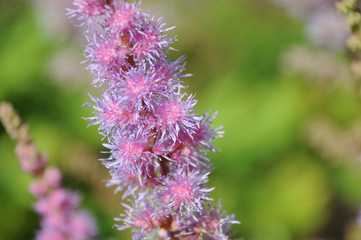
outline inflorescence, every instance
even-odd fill
[[[77,209],[81,199],[77,194],[68,190],[61,185],[62,174],[56,167],[48,167],[48,161],[45,155],[39,153],[35,145],[31,139],[27,126],[21,120],[10,104],[5,102],[0,102],[0,119],[9,135],[12,139],[17,141],[15,152],[20,161],[21,169],[36,179],[29,185],[29,190],[38,200],[34,206],[35,211],[41,216],[41,229],[36,234],[35,240],[89,240],[97,234],[97,230],[94,219],[86,211]]]
[[[97,0],[72,0],[76,9],[69,9],[69,16],[80,25],[87,27],[86,35],[87,45],[85,49],[87,68],[94,77],[93,85],[105,89],[101,98],[91,96],[93,103],[86,105],[93,108],[95,116],[87,118],[91,125],[98,125],[98,129],[107,141],[104,145],[111,157],[101,160],[112,177],[106,184],[116,186],[116,191],[124,191],[123,198],[127,198],[127,203],[123,203],[126,211],[115,220],[121,222],[115,226],[120,230],[132,228],[134,239],[229,239],[229,226],[238,222],[234,220],[234,216],[229,216],[220,211],[220,205],[211,207],[209,193],[214,189],[205,187],[211,168],[206,154],[210,151],[215,152],[213,140],[223,135],[222,127],[214,129],[210,125],[215,116],[207,114],[200,116],[194,110],[196,102],[193,95],[187,93],[187,87],[183,85],[182,79],[191,75],[183,73],[185,66],[184,57],[172,61],[168,55],[169,50],[175,50],[169,45],[177,39],[167,34],[174,27],[166,28],[162,19],[157,19],[142,11],[139,3],[127,1]]]

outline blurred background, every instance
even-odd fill
[[[234,213],[241,224],[233,227],[234,236],[250,240],[361,240],[361,218],[359,214],[361,207],[361,108],[359,88],[349,71],[350,55],[344,46],[348,31],[343,22],[343,17],[336,12],[333,0],[164,0],[143,0],[143,9],[159,17],[163,15],[168,26],[177,25],[172,32],[180,40],[172,46],[181,51],[171,53],[173,57],[187,55],[187,73],[194,73],[193,77],[186,79],[191,91],[197,93],[199,113],[219,111],[213,126],[224,125],[226,136],[214,143],[221,151],[211,156],[215,170],[211,175],[209,185],[217,187],[212,194],[216,200],[223,199],[223,209],[229,214]],[[130,231],[117,232],[113,227],[113,218],[122,213],[120,194],[113,195],[114,189],[105,187],[104,180],[109,178],[107,171],[96,159],[101,158],[101,139],[94,126],[87,128],[87,122],[81,118],[91,116],[91,109],[81,105],[89,101],[88,92],[96,95],[97,90],[90,87],[91,77],[81,64],[84,42],[83,29],[75,28],[66,17],[66,7],[71,7],[70,0],[14,0],[0,2],[0,100],[10,101],[29,127],[34,140],[40,150],[47,153],[51,162],[63,171],[65,186],[83,195],[83,206],[96,217],[100,232],[97,239],[131,239]],[[26,190],[31,178],[21,171],[13,150],[15,145],[0,126],[0,233],[0,239],[12,240],[32,239],[39,226],[38,216],[30,209],[35,200]]]

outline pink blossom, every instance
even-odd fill
[[[47,168],[44,173],[43,180],[44,184],[49,185],[47,186],[51,187],[55,188],[60,186],[62,177],[61,173],[59,170],[59,169],[52,167],[54,168]]]

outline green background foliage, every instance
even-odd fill
[[[187,55],[187,72],[195,75],[185,80],[191,91],[197,93],[199,113],[219,111],[213,126],[224,125],[225,137],[216,141],[216,147],[222,151],[210,155],[215,170],[210,176],[209,186],[217,187],[212,194],[216,201],[222,197],[224,209],[229,213],[234,213],[241,224],[233,227],[235,235],[245,239],[268,240],[315,239],[358,239],[348,237],[357,214],[361,199],[361,176],[359,167],[345,163],[347,159],[333,159],[325,157],[309,144],[305,136],[305,127],[308,121],[319,114],[328,116],[341,126],[345,126],[361,117],[359,98],[355,89],[335,87],[317,87],[303,81],[302,77],[284,74],[280,67],[280,57],[283,51],[293,44],[307,44],[302,22],[292,19],[280,9],[263,0],[195,0],[143,0],[143,8],[159,16],[164,15],[168,26],[178,26],[172,33],[180,39],[173,46],[181,51],[171,53],[173,57]],[[13,0],[0,2],[0,99],[13,103],[18,112],[29,125],[33,138],[40,150],[46,152],[52,165],[58,166],[64,172],[64,185],[81,193],[83,197],[83,207],[89,209],[96,217],[100,232],[99,239],[130,239],[130,231],[118,232],[112,227],[114,218],[121,213],[121,194],[113,195],[113,189],[105,187],[103,180],[108,178],[107,172],[98,161],[102,147],[95,127],[86,128],[87,122],[81,118],[91,115],[91,109],[80,106],[89,100],[87,92],[96,93],[89,85],[91,77],[88,73],[88,80],[79,84],[77,79],[60,84],[56,83],[46,69],[51,57],[64,47],[74,43],[66,35],[61,40],[55,36],[47,36],[37,21],[37,16],[30,1]],[[28,193],[27,186],[32,178],[21,172],[13,151],[15,145],[0,126],[0,239],[31,239],[39,225],[37,215],[30,209],[35,199]],[[72,54],[81,55],[81,46],[74,46],[77,50]]]

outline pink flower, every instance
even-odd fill
[[[117,137],[109,140],[112,141],[108,144],[102,144],[106,147],[110,149],[112,160],[107,161],[104,163],[107,168],[118,173],[123,172],[131,173],[139,176],[142,175],[143,171],[148,171],[150,166],[153,166],[155,163],[153,154],[150,151],[148,144],[148,140],[150,135],[145,131],[139,131],[139,134],[135,134],[124,132],[118,132]]]
[[[132,30],[143,22],[143,17],[144,17],[140,10],[138,6],[134,4],[121,1],[119,4],[115,4],[114,10],[107,13],[107,17],[106,22],[107,23],[110,30],[114,32],[118,32],[123,33],[127,30]]]
[[[91,217],[87,212],[80,211],[76,211],[71,217],[69,224],[69,228],[68,233],[71,237],[71,239],[78,240],[87,240],[89,239],[96,234],[97,230],[95,223]]]
[[[185,94],[181,95],[173,97],[171,96],[166,100],[158,105],[155,111],[155,116],[157,119],[157,127],[159,131],[161,139],[169,138],[175,141],[177,138],[180,131],[182,131],[188,134],[192,134],[197,125],[197,117],[195,116],[193,108],[196,102],[191,94],[187,99],[183,99]]]
[[[205,188],[204,185],[208,180],[209,173],[202,174],[197,171],[190,171],[186,169],[178,169],[174,172],[170,173],[170,176],[164,179],[164,186],[159,187],[159,197],[164,205],[165,208],[169,208],[187,215],[193,214],[196,212],[200,212],[203,208],[202,201],[206,200],[208,201],[213,199],[207,197],[208,193],[215,188]]]
[[[160,17],[160,19],[156,20],[153,19],[149,22],[143,25],[140,31],[139,30],[131,41],[134,42],[134,46],[132,50],[132,54],[138,59],[143,59],[147,57],[153,60],[162,55],[163,53],[162,49],[167,48],[174,50],[168,46],[176,39],[174,38],[168,38],[164,33],[174,28],[174,27],[163,29],[165,25]]]
[[[68,9],[68,14],[71,18],[75,18],[76,21],[84,21],[90,23],[97,17],[105,13],[107,2],[106,0],[73,0],[73,5],[77,8],[75,9]],[[84,26],[85,23],[80,24]]]
[[[44,173],[43,180],[44,184],[48,185],[50,187],[55,188],[60,186],[62,177],[61,173],[59,170],[59,169],[52,167],[54,168],[47,168]]]
[[[206,203],[212,200],[207,194],[214,189],[206,187],[210,168],[206,154],[210,151],[215,151],[213,140],[223,135],[221,128],[213,129],[210,124],[215,115],[199,117],[196,113],[194,95],[187,93],[187,87],[183,85],[182,79],[191,75],[183,73],[185,66],[184,57],[174,60],[169,60],[168,51],[174,49],[169,46],[176,39],[168,36],[167,32],[172,28],[164,28],[165,24],[161,18],[157,20],[140,11],[140,2],[122,0],[106,7],[105,12],[97,23],[96,36],[92,39],[88,38],[88,45],[85,51],[89,69],[94,76],[93,85],[103,85],[104,91],[102,98],[91,97],[95,116],[88,118],[90,125],[99,125],[99,131],[108,141],[102,145],[109,149],[110,157],[101,160],[113,178],[107,181],[107,186],[116,185],[116,191],[124,190],[123,198],[132,198],[129,205],[123,204],[127,210],[117,220],[124,224],[116,227],[120,230],[132,227],[133,239],[146,239],[151,238],[174,239],[180,236],[185,239],[201,239],[205,236],[221,239],[223,232],[217,233],[207,225],[212,225],[210,220],[206,218]],[[196,221],[204,217],[207,226],[198,226]],[[85,23],[90,20],[85,18]]]
[[[118,96],[111,92],[108,92],[104,94],[102,99],[99,99],[91,97],[95,105],[88,105],[93,107],[95,111],[96,117],[89,117],[85,119],[91,121],[90,125],[99,125],[99,130],[103,131],[107,134],[117,127],[122,128],[128,125],[132,125],[138,122],[140,115],[134,108],[133,104],[129,102],[125,102],[121,100]]]
[[[15,152],[20,161],[20,163],[22,171],[29,173],[33,175],[36,175],[43,171],[47,163],[47,159],[44,155],[40,155],[37,151],[36,147],[33,143],[25,142],[19,142],[15,148]]]
[[[88,38],[89,43],[85,50],[85,56],[89,64],[88,69],[90,69],[92,73],[95,77],[94,84],[103,83],[105,78],[111,78],[114,74],[119,73],[122,69],[122,67],[127,67],[127,60],[130,53],[129,49],[119,40],[119,36],[111,34],[107,35],[102,35],[98,34],[92,39]]]
[[[29,190],[33,195],[37,197],[41,197],[45,195],[46,193],[46,188],[41,181],[34,181],[34,182],[30,184],[29,189]]]

